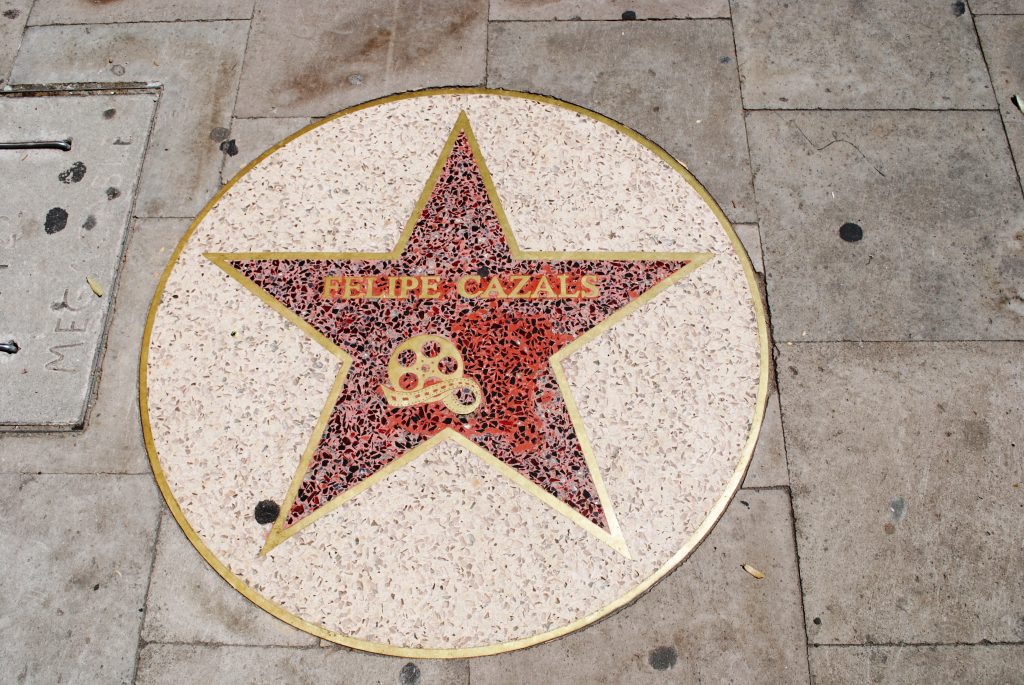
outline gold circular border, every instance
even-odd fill
[[[236,590],[262,609],[297,628],[321,638],[355,649],[378,654],[411,658],[464,658],[499,654],[532,646],[569,634],[601,619],[634,601],[692,554],[712,530],[739,489],[750,463],[762,423],[768,394],[769,352],[765,312],[753,267],[741,242],[718,204],[688,169],[657,144],[621,123],[586,108],[548,96],[518,91],[477,87],[445,87],[406,92],[380,98],[347,108],[303,128],[279,142],[241,169],[203,208],[177,245],[158,283],[147,317],[140,358],[139,402],[145,443],[155,479],[175,519],[191,543],[208,563]],[[168,278],[188,240],[210,210],[251,169],[280,148],[317,127],[349,114],[383,104],[413,98],[439,95],[484,95],[519,98],[564,108],[608,125],[644,146],[682,175],[712,210],[730,240],[743,268],[753,301],[759,341],[760,375],[750,433],[741,453],[741,458],[722,495],[705,517],[702,523],[683,547],[644,581],[599,610],[558,628],[529,637],[501,643],[468,648],[447,649],[402,647],[355,638],[331,631],[302,619],[255,591],[225,566],[202,541],[188,522],[169,487],[160,464],[150,425],[147,377],[148,355],[154,321]]]

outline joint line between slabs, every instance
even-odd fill
[[[241,79],[244,72],[244,68],[248,54],[248,48],[251,36],[256,8],[255,0],[248,21],[248,27],[244,44],[242,58],[238,67],[238,77],[234,89],[233,97],[228,114],[228,135],[231,136],[233,125],[235,120],[234,113],[237,106],[241,83]],[[218,187],[223,187],[226,183],[224,177],[224,171],[229,157],[225,152],[221,157],[220,163],[217,170],[216,178],[218,182]]]
[[[809,643],[808,647],[819,648],[906,648],[981,647],[1022,646],[1024,641],[993,641],[985,640],[977,642],[903,642],[881,643]]]
[[[998,96],[995,87],[991,68],[983,45],[980,36],[974,14],[972,12],[971,20],[977,45],[985,66],[987,75],[989,76],[989,83],[993,97],[996,103],[996,109],[999,113],[999,118],[1003,130],[1005,143],[1011,160],[1011,164],[1017,176],[1018,184],[1022,197],[1024,197],[1024,181],[1021,177],[1021,170],[1015,157],[1013,146],[1010,141],[1005,119],[1000,105]]]
[[[639,18],[631,20],[617,19],[559,19],[555,18],[547,19],[488,19],[489,23],[499,24],[616,24],[633,25],[667,23],[702,22],[707,21],[732,21],[732,17],[715,16],[713,17],[671,17],[649,18]]]
[[[32,29],[43,29],[51,27],[82,27],[111,26],[127,26],[141,24],[204,24],[211,23],[244,22],[250,21],[251,18],[243,17],[228,18],[162,19],[139,19],[120,21],[90,22],[57,22],[37,24],[26,24],[23,34]]]
[[[834,340],[774,340],[774,347],[779,350],[784,346],[830,344],[907,344],[913,345],[928,344],[940,345],[945,344],[980,343],[996,343],[1000,344],[1013,343],[1024,343],[1024,338],[990,339],[964,338],[959,339],[913,340],[891,339]]]
[[[139,665],[141,657],[141,651],[145,644],[143,635],[148,610],[149,598],[155,566],[155,561],[164,515],[163,501],[156,514],[157,518],[154,536],[150,550],[151,556],[145,591],[142,598],[143,602],[141,609],[139,621],[138,636],[136,644],[136,652],[130,682],[137,683]]]
[[[320,638],[304,632],[297,628],[293,628],[294,632],[303,636],[312,637],[318,641],[314,644],[298,645],[263,643],[258,643],[207,641],[198,640],[194,641],[182,640],[142,640],[142,646],[155,645],[220,648],[278,649],[295,650],[312,650],[347,649],[341,645],[330,643],[326,645],[320,645]],[[364,654],[370,653],[360,652]]]
[[[894,113],[909,112],[941,113],[946,112],[999,112],[998,106],[992,107],[982,107],[972,108],[968,107],[954,108],[902,107],[879,107],[875,108],[853,107],[844,108],[838,107],[821,107],[817,108],[811,107],[744,107],[745,112],[792,112],[796,113],[809,112],[837,113],[842,112],[890,112]]]

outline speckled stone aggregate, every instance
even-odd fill
[[[148,403],[153,443],[167,482],[189,524],[215,557],[250,587],[286,611],[338,635],[395,646],[452,649],[492,645],[556,630],[604,608],[656,572],[683,548],[727,489],[750,431],[760,373],[758,337],[752,298],[740,259],[712,211],[683,177],[638,142],[600,121],[552,104],[494,95],[434,95],[388,102],[331,120],[274,152],[235,184],[197,225],[168,278],[152,328],[147,371]],[[341,361],[204,257],[206,252],[386,252],[394,247],[461,111],[467,114],[516,239],[526,251],[711,252],[711,260],[646,303],[565,360],[563,367],[631,557],[626,558],[458,445],[445,441],[310,525],[263,557],[258,555],[270,526],[256,523],[252,509],[260,500],[282,501],[340,368]]]

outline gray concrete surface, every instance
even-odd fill
[[[1024,203],[997,112],[755,112],[747,118],[755,177],[775,338],[781,341],[1017,339],[1024,335]],[[863,240],[844,242],[838,231],[848,221],[863,228]]]
[[[3,0],[0,4],[0,87],[7,84],[10,71],[22,39],[22,34],[28,18],[28,13],[33,0]]]
[[[0,435],[0,550],[8,571],[0,578],[0,680],[19,682],[324,682],[361,683],[898,682],[1024,683],[1021,516],[1024,512],[1022,337],[1024,330],[1024,198],[1019,181],[1023,117],[1009,99],[1022,89],[1020,0],[798,3],[712,0],[609,2],[515,0],[373,3],[157,0],[0,0],[0,85],[155,82],[163,90],[150,143],[92,411],[82,432]],[[583,631],[525,651],[461,662],[410,662],[328,646],[269,618],[228,587],[182,539],[149,476],[137,409],[138,354],[149,299],[171,250],[199,208],[244,163],[312,118],[398,89],[485,83],[563,96],[623,121],[677,154],[706,183],[734,221],[761,274],[773,328],[777,385],[745,488],[707,541],[683,567],[625,610]],[[864,227],[860,242],[841,241],[837,227],[848,220]],[[758,582],[739,569],[750,562],[768,574]],[[611,21],[629,9],[639,21]]]
[[[210,139],[211,130],[229,127],[249,26],[244,20],[219,22],[202,22],[48,26],[31,27],[27,30],[12,73],[12,83],[42,83],[76,81],[99,82],[147,82],[161,84],[163,93],[143,172],[136,211],[138,217],[193,217],[219,187],[219,173],[222,157],[218,144]]]
[[[1024,638],[1024,546],[1022,476],[1024,437],[1020,400],[1024,392],[1023,342],[1000,343],[834,344],[783,345],[778,362],[809,641],[818,644],[1021,642]]]
[[[336,683],[343,685],[466,685],[470,682],[470,662],[436,661],[415,661],[370,655],[336,647],[294,649],[213,645],[149,644],[142,649],[137,682],[141,685],[175,685],[204,682],[228,684],[259,683]]]
[[[1024,112],[1011,100],[1015,95],[1024,98],[1024,51],[1019,44],[1024,33],[1024,16],[984,16],[976,19],[977,28],[986,60],[992,73],[992,79],[1002,118],[1016,163],[1019,177],[1024,169]],[[1024,15],[1024,1],[1020,5],[1020,12]],[[1024,99],[1020,103],[1024,108]]]
[[[224,19],[251,19],[255,0],[117,0],[113,2],[100,0],[35,0],[29,20],[30,25],[92,24],[127,22],[219,20]]]
[[[134,673],[139,629],[142,620],[160,504],[151,476],[13,474],[0,476],[0,510],[4,523],[0,531],[0,552],[4,561],[4,572],[0,578],[0,618],[4,638],[1,650],[5,682],[58,683],[129,682]]]
[[[1024,645],[988,645],[976,648],[952,645],[944,646],[842,647],[815,647],[810,650],[811,672],[816,685],[858,685],[865,683],[892,685],[911,683],[956,683],[962,685],[989,685],[997,683],[1019,683],[1024,672]]]
[[[130,95],[11,97],[0,100],[0,141],[71,140],[71,150],[8,151],[0,155],[0,178],[5,179],[0,204],[0,341],[13,340],[21,347],[17,354],[0,356],[5,391],[0,396],[0,427],[81,428],[85,421],[103,343],[132,210],[137,183],[157,102],[156,93]]]
[[[444,85],[482,85],[485,77],[487,3],[480,0],[452,0],[433,10],[428,3],[403,0],[388,5],[367,0],[350,3],[308,3],[300,5],[263,0],[257,4],[236,110],[238,117],[268,117],[324,116],[354,104],[399,91]]]
[[[742,115],[732,33],[728,22],[717,20],[649,22],[559,22],[495,23],[490,26],[487,85],[547,94],[590,108],[636,129],[680,159],[708,189],[734,223],[755,221],[748,157]]]
[[[838,0],[811,4],[779,0],[733,0],[733,15],[745,106],[751,108],[801,109],[832,108],[866,109],[875,108],[988,108],[993,106],[992,89],[969,13],[960,13],[955,3],[930,0]]]
[[[490,7],[490,20],[495,21],[598,20],[622,20],[624,12],[633,11],[637,20],[668,19],[718,18],[729,16],[729,0],[639,0],[635,2],[624,2],[620,0],[544,0],[540,2],[533,0],[492,0]]]

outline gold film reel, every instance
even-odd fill
[[[482,390],[475,380],[465,375],[462,355],[453,343],[444,337],[435,335],[418,335],[406,340],[393,351],[388,363],[388,375],[391,386],[380,386],[388,405],[395,407],[406,407],[442,401],[449,410],[460,415],[469,414],[479,407],[482,401]],[[472,394],[472,399],[467,399],[466,394]]]

